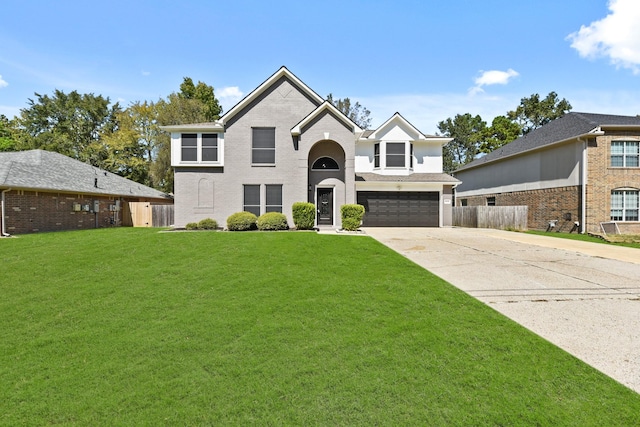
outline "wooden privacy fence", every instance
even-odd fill
[[[523,230],[527,230],[528,206],[457,206],[453,208],[453,225],[461,227]]]
[[[129,202],[127,208],[123,214],[123,225],[138,227],[167,227],[174,224],[174,205],[170,204],[156,204],[149,202]]]

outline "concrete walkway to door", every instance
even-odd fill
[[[367,234],[570,353],[634,390],[640,393],[640,250],[497,230],[456,228],[365,228]]]

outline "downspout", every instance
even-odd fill
[[[581,217],[580,219],[581,225],[580,229],[582,234],[586,234],[586,197],[587,175],[587,159],[588,139],[578,138],[578,141],[583,143],[582,157],[581,164],[581,192]]]
[[[2,225],[1,232],[1,236],[4,237],[9,237],[10,235],[6,233],[5,216],[5,193],[11,191],[11,187],[7,189],[2,191],[1,194],[1,202],[0,200],[1,208],[1,221],[0,221]]]

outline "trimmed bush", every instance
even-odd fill
[[[258,229],[262,231],[277,230],[286,230],[290,227],[288,227],[287,219],[285,215],[279,212],[267,212],[259,217],[257,220],[257,225]]]
[[[227,227],[229,231],[242,231],[253,230],[257,228],[257,217],[255,214],[248,212],[244,211],[242,212],[238,212],[231,215],[227,218]]]
[[[301,230],[308,230],[313,229],[315,224],[316,210],[314,203],[304,202],[296,202],[292,205],[292,209],[293,221],[296,229]]]
[[[194,222],[190,222],[185,225],[186,230],[194,230],[198,229],[198,224]]]
[[[213,219],[209,218],[204,218],[206,219],[202,219],[197,225],[198,230],[199,229],[208,230],[214,230],[218,228],[218,226],[217,222]]]
[[[349,231],[356,231],[360,227],[365,211],[364,206],[357,204],[347,204],[341,206],[342,229]]]

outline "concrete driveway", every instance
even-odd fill
[[[570,353],[634,390],[640,393],[640,250],[497,230],[456,228],[365,228],[367,234]]]

